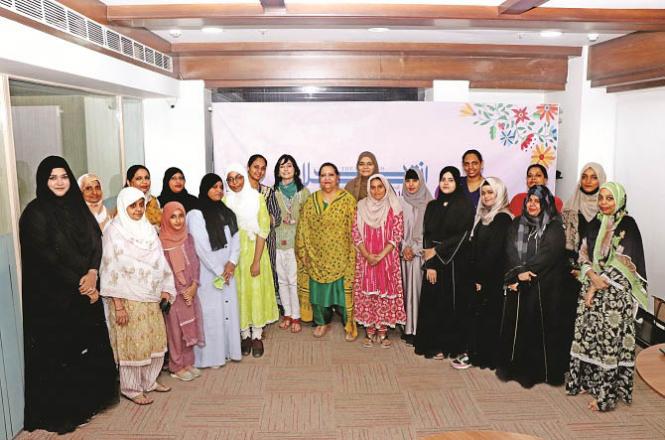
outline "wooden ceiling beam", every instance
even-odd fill
[[[286,4],[286,12],[278,14],[266,14],[261,4],[191,4],[111,5],[106,8],[108,21],[136,27],[160,27],[165,29],[175,26],[196,28],[205,25],[236,26],[288,26],[309,28],[320,27],[412,27],[428,29],[514,29],[554,27],[565,31],[590,32],[629,32],[643,30],[665,30],[665,9],[595,9],[573,8],[535,8],[518,15],[499,13],[498,7],[476,6],[374,4],[305,4]]]
[[[499,14],[518,15],[537,7],[547,2],[549,0],[507,0],[498,6]]]
[[[665,54],[663,50],[665,46],[665,32],[639,32],[591,46],[589,50],[588,71],[587,79],[591,80],[592,87],[607,87],[607,91],[620,91],[651,87],[659,87],[659,82],[665,78]]]
[[[335,53],[394,53],[466,56],[472,57],[487,56],[513,58],[535,57],[540,58],[564,58],[580,56],[582,49],[578,47],[556,46],[508,45],[476,44],[422,43],[357,42],[356,42],[241,42],[237,43],[172,43],[171,52],[175,55],[185,56],[190,55],[239,54],[263,54],[286,53],[322,53],[326,54]]]
[[[648,81],[637,83],[621,85],[607,87],[606,91],[609,93],[614,93],[646,89],[650,88],[665,87],[665,79],[661,79],[652,81]]]

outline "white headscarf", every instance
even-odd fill
[[[244,179],[244,184],[242,189],[238,192],[229,189],[225,196],[225,204],[235,213],[239,229],[242,229],[250,233],[252,237],[259,234],[260,230],[258,219],[259,207],[259,203],[263,203],[263,196],[257,191],[252,188],[248,178],[246,169],[239,163],[233,163],[227,167],[225,174],[226,178],[232,172],[242,175]]]
[[[501,212],[506,213],[512,217],[513,216],[509,208],[509,201],[506,187],[502,180],[496,177],[486,177],[480,187],[481,195],[477,208],[471,235],[472,236],[476,226],[480,221],[484,225],[488,225],[493,221],[495,216]],[[496,196],[494,204],[490,207],[485,206],[483,202],[482,191],[482,187],[487,183],[493,190]]]
[[[121,232],[123,236],[142,249],[152,249],[159,245],[159,240],[155,229],[148,221],[144,215],[138,220],[132,219],[127,212],[127,208],[135,202],[141,199],[146,199],[144,193],[138,189],[133,187],[126,187],[121,190],[117,197],[118,214],[113,223]]]
[[[111,219],[111,217],[103,203],[103,199],[98,202],[92,203],[85,201],[85,202],[94,216],[101,229],[103,230]],[[95,173],[86,173],[78,178],[77,182],[82,193],[87,184],[95,181],[99,182],[101,187],[101,180]]]
[[[357,221],[360,234],[364,237],[364,226],[366,224],[373,228],[379,228],[384,226],[388,217],[389,210],[393,209],[393,215],[397,215],[402,212],[402,206],[394,190],[385,176],[381,174],[374,174],[368,178],[367,185],[367,192],[368,196],[359,201],[357,207]],[[370,189],[371,183],[375,179],[380,179],[384,186],[386,191],[382,199],[377,200],[372,197]]]

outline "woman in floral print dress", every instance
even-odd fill
[[[635,359],[635,340],[634,313],[638,303],[646,308],[647,300],[644,254],[640,232],[634,219],[627,215],[625,190],[619,183],[609,182],[601,186],[598,199],[600,224],[588,229],[581,246],[579,261],[581,268],[580,280],[582,284],[571,354],[570,370],[567,377],[566,388],[568,394],[589,393],[594,399],[589,402],[589,409],[604,411],[614,409],[619,398],[629,405],[632,401],[633,382]]]

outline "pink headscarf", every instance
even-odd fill
[[[178,202],[169,202],[164,207],[161,221],[160,238],[164,250],[169,256],[171,262],[174,275],[182,285],[185,283],[184,273],[186,266],[186,258],[183,246],[188,234],[186,224],[179,230],[175,230],[171,225],[169,221],[172,214],[179,210],[185,215],[186,213],[184,206]]]

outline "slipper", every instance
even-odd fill
[[[153,404],[153,400],[143,394],[140,394],[132,398],[122,395],[126,398],[136,404],[141,406]]]
[[[171,387],[163,385],[158,382],[155,382],[155,383],[151,389],[148,391],[150,392],[154,391],[163,393],[172,391],[171,390]]]
[[[284,317],[282,321],[279,323],[278,327],[281,329],[285,329],[289,328],[292,324],[292,318],[290,317]]]
[[[321,338],[322,337],[327,333],[328,329],[328,325],[320,325],[322,326],[317,326],[313,332],[313,336],[317,338]]]
[[[436,355],[432,357],[432,359],[437,360],[443,360],[445,359],[445,355],[442,353],[437,353]]]
[[[302,331],[302,327],[299,319],[293,319],[292,321],[291,328],[291,332],[294,333],[299,333]]]
[[[345,341],[348,342],[353,342],[357,339],[357,335],[355,336],[351,333],[346,333],[345,336]]]

